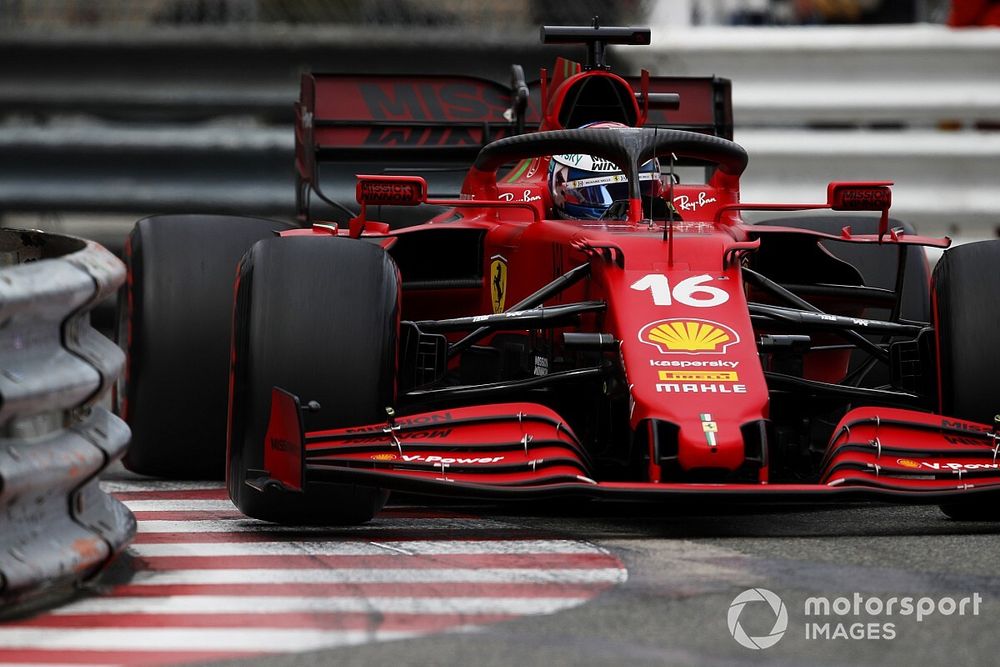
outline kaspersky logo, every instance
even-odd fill
[[[732,345],[739,342],[739,336],[734,330],[723,324],[706,320],[676,318],[653,322],[648,324],[639,331],[639,341],[655,346],[662,354],[675,353],[685,353],[722,354]]]

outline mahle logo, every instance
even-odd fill
[[[729,608],[727,619],[729,631],[733,638],[741,645],[750,649],[765,649],[774,645],[783,637],[788,625],[788,613],[785,605],[779,596],[769,590],[761,588],[755,588],[743,591],[732,602]],[[773,614],[774,620],[773,626],[767,635],[759,636],[749,636],[741,624],[741,618],[748,605],[750,610],[746,613],[765,613],[764,610],[769,608],[768,614]],[[763,605],[750,603],[766,603],[767,607]]]

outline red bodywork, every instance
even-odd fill
[[[428,199],[421,180],[402,176],[395,194],[382,187],[393,178],[360,176],[357,190],[363,213],[345,226],[322,224],[288,233],[365,237],[388,248],[421,248],[473,237],[475,244],[455,244],[482,259],[476,279],[444,289],[407,280],[420,264],[401,260],[403,320],[416,322],[503,313],[554,279],[586,264],[590,275],[545,302],[546,307],[600,301],[607,307],[545,335],[559,357],[559,333],[601,331],[617,341],[603,359],[616,369],[624,398],[618,437],[628,442],[596,444],[644,449],[632,454],[644,463],[625,478],[604,479],[571,421],[549,406],[530,401],[494,402],[418,411],[383,423],[302,433],[296,398],[275,388],[265,461],[270,480],[294,492],[313,482],[355,482],[414,492],[496,498],[574,494],[621,499],[650,499],[695,495],[768,499],[871,498],[935,501],[1000,489],[996,442],[990,427],[914,410],[886,407],[856,407],[842,414],[818,469],[806,481],[776,480],[770,463],[773,423],[765,354],[758,348],[763,330],[752,318],[750,303],[763,300],[760,290],[743,279],[748,258],[771,239],[946,246],[948,240],[918,237],[887,229],[888,183],[831,184],[826,204],[740,204],[738,170],[716,169],[705,183],[663,184],[681,220],[644,220],[641,201],[632,200],[626,220],[555,220],[547,184],[548,156],[518,159],[505,175],[473,166],[465,178],[460,198],[427,202],[452,207],[425,224],[396,230],[374,220],[363,204],[417,203]],[[493,83],[458,77],[377,78],[308,76],[304,79],[299,114],[297,163],[302,182],[315,187],[317,156],[377,144],[389,152],[440,146],[466,149],[512,133],[499,119],[509,105],[507,90]],[[671,126],[726,136],[731,118],[727,83],[712,79],[624,78],[559,60],[552,79],[533,85],[525,116],[528,129],[562,130],[569,100],[583,80],[603,79],[610,89],[627,91],[625,117],[635,126]],[[877,235],[831,234],[775,226],[749,226],[740,218],[740,209],[830,209],[883,211]],[[850,350],[832,348],[805,352],[801,371],[806,379],[837,384],[848,372]],[[680,92],[677,113],[649,109],[650,92]],[[816,300],[844,317],[863,317],[865,304]],[[542,332],[515,328],[509,331],[531,337]]]

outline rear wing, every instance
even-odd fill
[[[733,118],[731,98],[731,80],[719,77],[649,77],[649,89],[650,94],[673,93],[679,94],[679,106],[675,109],[650,109],[644,127],[657,127],[698,132],[720,137],[731,141],[733,137]],[[641,90],[641,77],[624,77],[634,90]]]
[[[522,117],[517,117],[515,88],[482,78],[446,75],[387,75],[303,74],[299,101],[295,105],[295,155],[297,182],[296,198],[298,219],[304,223],[310,220],[311,194],[331,204],[320,185],[320,172],[325,169],[336,199],[354,191],[354,173],[452,174],[447,187],[454,188],[444,196],[456,194],[466,167],[472,163],[481,148],[492,141],[523,131],[537,131],[541,120],[542,81],[531,82]],[[647,77],[647,93],[679,93],[679,106],[674,109],[649,108],[645,125],[701,132],[731,139],[733,130],[730,81],[715,77]],[[624,77],[634,92],[643,90],[643,77]]]
[[[332,176],[333,198],[353,201],[354,173],[422,173],[452,169],[452,188],[456,190],[467,167],[484,144],[513,133],[516,127],[513,121],[504,117],[505,110],[510,107],[511,88],[489,80],[465,76],[398,76],[323,74],[303,74],[299,100],[295,106],[295,149],[297,217],[304,223],[310,220],[310,194],[330,203],[320,184],[321,166]]]

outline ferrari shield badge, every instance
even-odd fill
[[[713,448],[717,447],[716,435],[718,431],[718,427],[717,422],[713,420],[711,414],[707,413],[700,413],[700,417],[706,439],[708,445]]]
[[[499,255],[495,255],[491,258],[490,275],[490,281],[493,313],[498,314],[503,312],[505,308],[505,304],[507,288],[507,277],[508,273],[507,260],[503,257]]]

